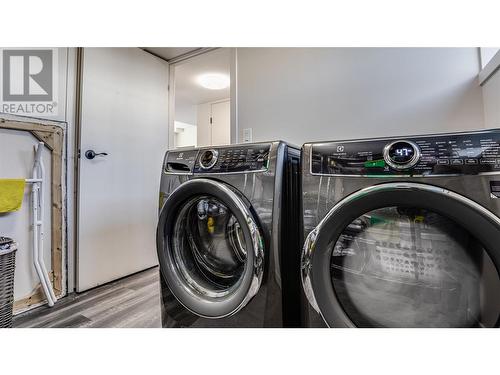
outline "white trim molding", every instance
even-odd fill
[[[478,77],[479,79],[479,84],[482,86],[486,83],[488,79],[492,77],[500,68],[500,51],[498,51],[493,57],[479,73]]]

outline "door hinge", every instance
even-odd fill
[[[212,124],[212,117],[210,117],[210,124]]]

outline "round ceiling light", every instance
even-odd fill
[[[198,76],[197,81],[202,87],[212,90],[219,90],[224,89],[230,86],[230,77],[224,74],[214,73],[201,74],[203,75]]]

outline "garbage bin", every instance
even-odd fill
[[[14,281],[15,259],[17,248],[17,244],[12,239],[5,237],[0,237],[0,328],[8,328],[12,327],[13,304],[14,298]]]

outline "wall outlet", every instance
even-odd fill
[[[252,128],[245,128],[244,130],[243,128],[243,133],[242,142],[244,143],[248,143],[252,142]]]

